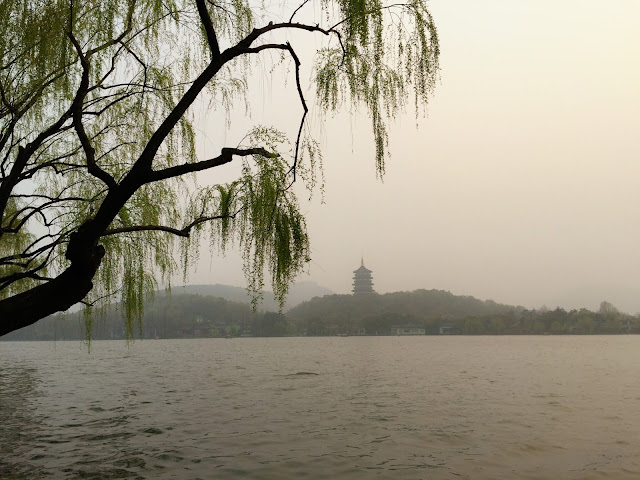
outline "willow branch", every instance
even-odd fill
[[[214,61],[218,60],[220,56],[220,50],[217,38],[210,15],[207,10],[206,5],[204,0],[196,0],[197,9],[206,35],[208,44],[210,48],[211,54]]]
[[[190,236],[191,230],[196,226],[200,224],[215,220],[228,219],[234,219],[240,210],[232,214],[209,216],[203,216],[199,217],[181,229],[159,225],[141,225],[121,227],[105,230],[101,236],[103,237],[113,235],[126,233],[150,231],[160,231],[169,233],[186,238]]]
[[[295,145],[295,150],[293,163],[288,173],[293,173],[293,182],[295,182],[297,165],[299,157],[300,143],[306,117],[308,113],[308,108],[301,85],[300,72],[301,63],[295,51],[289,42],[285,44],[265,44],[255,47],[247,49],[247,53],[258,53],[262,51],[270,49],[283,50],[288,51],[294,61],[295,67],[296,85],[299,98],[303,109],[303,113],[300,122]]]
[[[166,168],[161,170],[153,171],[148,176],[147,183],[179,176],[220,166],[230,162],[234,156],[245,156],[258,155],[270,158],[274,158],[278,155],[268,151],[263,148],[251,148],[247,149],[229,148],[222,148],[221,153],[218,157],[193,163],[184,164]]]
[[[292,23],[294,17],[300,9],[301,9],[310,1],[308,0],[304,0],[304,2],[299,5],[294,11],[291,16],[289,20],[289,23]]]
[[[397,3],[384,6],[371,9],[363,13],[363,15],[369,15],[381,11],[385,10],[389,10],[393,8],[412,8],[406,3]],[[337,23],[332,26],[329,30],[333,30],[342,24],[352,19],[352,16],[347,16]]]
[[[137,225],[135,226],[120,227],[106,230],[102,233],[101,237],[126,233],[149,231],[161,231],[171,233],[178,236],[186,237],[190,236],[186,233],[183,230],[171,227],[158,225]]]
[[[95,158],[95,150],[91,143],[82,123],[82,115],[83,117],[82,107],[87,93],[89,89],[89,72],[90,66],[86,55],[83,54],[80,44],[74,36],[72,32],[68,32],[68,36],[78,55],[83,69],[81,82],[79,89],[79,94],[74,101],[72,106],[73,118],[73,124],[81,144],[85,153],[87,164],[87,169],[90,174],[104,182],[109,187],[115,187],[116,183],[115,179],[108,173],[97,165]]]

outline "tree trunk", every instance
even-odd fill
[[[93,288],[92,280],[100,264],[105,252],[104,247],[97,245],[92,248],[88,249],[88,253],[83,256],[82,260],[78,259],[72,262],[71,266],[54,279],[27,291],[0,301],[0,336],[30,325],[43,318],[56,312],[65,311],[75,304],[81,301]]]

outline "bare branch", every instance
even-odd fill
[[[121,227],[105,230],[101,237],[112,235],[125,233],[149,231],[161,231],[184,237],[189,237],[192,229],[197,225],[215,220],[226,219],[234,219],[241,210],[239,210],[233,214],[210,216],[201,216],[194,220],[186,226],[181,229],[166,226],[156,225],[144,225]]]
[[[240,50],[240,53],[245,53],[250,47],[252,43],[265,33],[279,29],[297,29],[312,32],[318,32],[327,35],[338,32],[331,29],[327,29],[323,28],[318,25],[312,25],[300,23],[285,22],[283,23],[272,23],[260,28],[255,28],[243,39],[234,47],[230,48],[228,51],[236,49]]]
[[[308,113],[308,109],[301,85],[300,74],[300,69],[301,63],[295,51],[289,42],[285,44],[264,44],[257,47],[247,49],[247,53],[257,53],[269,49],[276,49],[288,51],[294,62],[295,66],[296,84],[299,97],[303,109],[303,113],[300,122],[295,145],[295,150],[293,163],[288,173],[293,173],[293,182],[295,182],[296,176],[296,170],[299,157],[300,143],[306,117]]]
[[[175,177],[189,173],[200,171],[220,166],[230,162],[234,156],[246,156],[257,155],[272,158],[278,155],[261,148],[238,149],[236,148],[223,148],[219,156],[211,159],[193,163],[184,164],[152,172],[148,177],[147,182],[151,182]]]
[[[287,46],[296,66],[295,70],[296,74],[296,83],[299,96],[303,109],[303,114],[301,118],[298,132],[296,140],[296,144],[293,164],[290,169],[293,173],[293,182],[295,182],[296,176],[296,169],[299,156],[300,142],[305,120],[308,113],[308,109],[301,86],[300,77],[300,69],[301,63],[296,53],[289,43],[287,41]]]
[[[43,281],[50,281],[51,279],[50,277],[46,277],[39,275],[35,272],[29,271],[30,272],[17,273],[4,277],[0,277],[0,291],[7,288],[12,284],[20,280],[28,278]]]
[[[292,23],[294,17],[300,9],[301,9],[310,1],[308,0],[304,0],[304,2],[299,5],[294,11],[291,16],[289,20],[289,23]]]
[[[196,3],[201,22],[205,31],[207,39],[211,52],[213,61],[217,61],[220,56],[220,50],[216,34],[212,22],[211,18],[207,10],[206,5],[204,0],[196,0]]]
[[[80,44],[70,31],[68,35],[80,59],[83,71],[80,85],[78,89],[78,93],[72,106],[73,116],[73,124],[86,156],[87,165],[87,169],[90,174],[103,181],[110,188],[115,187],[116,183],[114,178],[107,172],[98,166],[95,159],[95,150],[90,141],[87,135],[82,122],[82,106],[89,89],[89,64],[87,58],[83,53]]]
[[[119,227],[105,230],[101,236],[102,237],[119,234],[126,233],[136,232],[151,231],[162,231],[174,234],[180,236],[185,237],[189,237],[188,233],[187,233],[182,230],[171,227],[156,225],[140,225],[136,226]]]

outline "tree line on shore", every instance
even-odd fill
[[[249,304],[232,301],[217,297],[196,294],[158,295],[146,305],[143,319],[128,333],[118,305],[113,304],[102,313],[96,312],[88,318],[79,312],[71,314],[50,316],[42,321],[5,336],[2,340],[68,340],[140,338],[193,338],[253,336],[269,337],[273,336],[390,335],[394,326],[411,326],[423,329],[427,335],[449,334],[480,335],[559,334],[607,334],[640,333],[640,317],[623,313],[607,302],[602,302],[598,311],[583,309],[567,311],[561,308],[529,310],[523,307],[500,304],[490,300],[484,301],[468,296],[458,296],[439,290],[418,290],[411,292],[401,292],[360,296],[344,295],[327,295],[304,302],[284,313],[266,311],[254,312]]]
[[[582,308],[568,311],[561,308],[552,310],[545,308],[529,310],[523,307],[500,304],[490,300],[483,301],[469,296],[457,296],[445,291],[433,290],[417,290],[412,292],[399,292],[380,295],[353,296],[349,295],[335,295],[315,298],[291,309],[287,314],[287,319],[309,335],[357,334],[364,332],[369,335],[389,335],[393,326],[412,326],[424,329],[426,335],[449,334],[481,335],[560,334],[603,334],[640,333],[640,317],[623,313],[610,303],[603,300],[597,312]]]

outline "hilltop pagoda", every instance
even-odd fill
[[[364,265],[363,259],[361,259],[361,265],[358,269],[354,271],[353,284],[353,295],[357,295],[370,294],[375,293],[373,289],[372,275],[372,271],[367,269]]]

